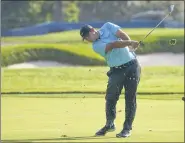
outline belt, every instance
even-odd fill
[[[134,59],[124,64],[119,66],[111,67],[111,69],[121,69],[129,67],[129,66],[134,64],[137,63],[137,59]]]

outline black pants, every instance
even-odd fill
[[[139,83],[140,79],[141,68],[137,60],[133,63],[133,64],[127,67],[123,68],[115,68],[109,69],[111,70],[107,72],[107,76],[109,77],[106,94],[105,100],[106,98],[106,121],[107,121],[106,125],[109,125],[113,123],[116,117],[116,105],[120,95],[123,88],[124,86],[125,92],[125,120],[123,125],[123,129],[132,130],[132,124],[134,120],[137,106],[136,99],[137,87]]]

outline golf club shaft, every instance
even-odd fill
[[[141,44],[145,38],[146,39],[155,29],[156,28],[171,14],[171,12],[163,18],[157,25],[157,26],[152,29],[139,43]]]

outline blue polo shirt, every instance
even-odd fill
[[[131,52],[130,52],[128,47],[119,48],[115,48],[110,51],[106,54],[105,53],[106,44],[107,44],[114,41],[120,40],[122,40],[117,37],[116,36],[116,32],[122,27],[119,27],[119,26],[109,22],[108,22],[104,24],[98,31],[100,35],[100,39],[99,39],[94,42],[93,43],[93,50],[97,53],[104,57],[106,61],[108,66],[111,67],[118,66],[128,62],[133,59],[135,59],[135,55]]]

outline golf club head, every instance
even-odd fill
[[[170,5],[169,9],[170,15],[172,13],[174,9],[174,5]]]

